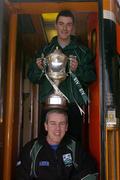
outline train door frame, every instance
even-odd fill
[[[15,70],[15,60],[16,46],[16,41],[17,23],[17,14],[19,14],[21,10],[18,8],[17,10],[15,5],[12,7],[10,3],[9,6],[8,4],[9,8],[12,8],[13,12],[10,19],[10,29],[9,52],[9,65],[8,78],[7,83],[8,81],[7,88],[7,100],[12,103],[13,103],[14,93],[14,88],[15,80],[14,76]],[[8,174],[12,173],[11,172],[10,170],[11,164],[11,154],[12,148],[11,150],[10,144],[12,144],[12,136],[13,131],[12,122],[11,124],[14,114],[14,108],[13,104],[7,103],[6,111],[9,113],[7,113],[6,122],[7,122],[6,127],[6,131],[7,133],[5,137],[5,144],[7,148],[5,148],[6,150],[4,158],[4,175],[4,180],[8,180]],[[6,164],[5,162],[10,162],[9,163],[7,163],[7,167],[6,169]],[[11,137],[11,139],[8,139],[8,136]],[[9,149],[9,153],[8,151]],[[7,153],[7,157],[6,155]]]
[[[100,73],[102,77],[101,85],[101,104],[102,102],[101,111],[101,144],[101,169],[102,169],[101,174],[103,173],[106,180],[107,179],[119,179],[120,177],[119,171],[120,167],[120,127],[119,123],[120,115],[116,115],[119,110],[117,103],[119,101],[115,101],[115,89],[118,89],[120,86],[118,80],[118,87],[114,87],[115,84],[114,84],[112,79],[119,79],[118,75],[116,76],[114,71],[118,71],[118,57],[116,45],[116,22],[117,24],[116,17],[116,1],[103,1],[103,3],[99,2],[101,7],[102,4],[102,16],[100,27],[101,28],[100,33],[101,33],[100,38],[102,39],[101,48],[101,54],[102,60],[101,73]],[[117,98],[120,98],[119,94]],[[103,151],[104,153],[103,155],[102,153]],[[110,73],[111,70],[111,75]],[[104,169],[102,166],[103,165]]]
[[[3,31],[4,15],[4,4],[3,0],[1,0],[0,5],[0,174],[2,174],[2,165],[3,155],[2,157],[3,151],[3,119],[4,103],[4,92],[5,88],[4,83],[5,77],[3,78],[5,64],[4,61],[4,57],[3,53],[4,55],[3,48]]]

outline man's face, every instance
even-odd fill
[[[63,41],[68,40],[69,39],[71,34],[73,30],[74,25],[73,22],[72,18],[70,17],[60,16],[56,24],[56,28],[58,36],[58,38],[62,40]]]
[[[66,118],[64,114],[60,114],[56,112],[50,114],[49,113],[47,122],[45,122],[45,129],[47,132],[47,140],[49,144],[59,144],[62,139],[64,136],[68,128],[68,124]]]

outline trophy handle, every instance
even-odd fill
[[[69,59],[68,63],[69,62],[68,68],[70,73],[71,69],[71,64],[72,60],[77,58],[77,56],[73,55],[69,55],[68,59]]]

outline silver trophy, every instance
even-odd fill
[[[47,78],[53,87],[54,89],[54,93],[48,96],[45,103],[45,107],[48,108],[66,108],[68,98],[60,91],[59,86],[59,84],[66,79],[67,74],[66,71],[66,65],[68,60],[67,56],[60,51],[60,49],[56,48],[53,53],[49,54],[46,58],[47,69],[45,74]]]

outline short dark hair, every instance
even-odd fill
[[[69,10],[63,10],[61,11],[60,11],[56,18],[56,23],[57,23],[60,16],[71,17],[73,21],[74,24],[75,19],[73,13]]]
[[[62,109],[56,109],[58,108],[50,110],[49,110],[46,115],[46,117],[45,121],[46,123],[48,119],[48,115],[54,113],[63,114],[65,116],[67,123],[68,121],[68,115],[66,111]]]

